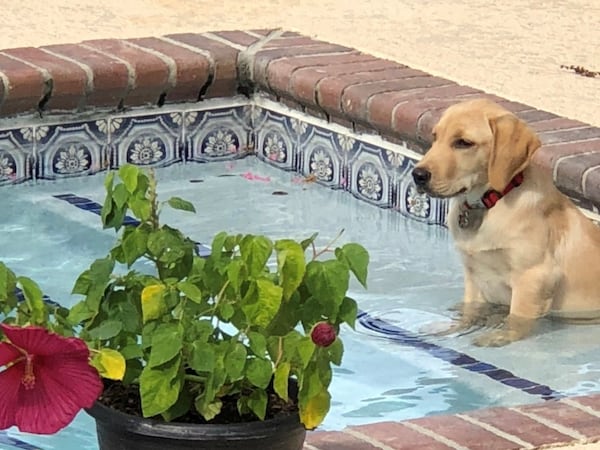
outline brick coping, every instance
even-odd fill
[[[399,63],[375,57],[341,45],[316,40],[298,33],[279,30],[251,30],[247,31],[221,31],[201,34],[183,33],[160,37],[91,40],[77,43],[0,50],[0,127],[7,118],[35,113],[46,116],[58,113],[83,114],[100,109],[111,111],[153,106],[159,109],[166,104],[201,102],[205,99],[261,92],[289,106],[364,133],[377,134],[389,141],[403,144],[420,154],[428,147],[431,128],[446,107],[458,101],[476,97],[487,97],[498,102],[531,125],[539,134],[544,145],[536,155],[535,162],[551,172],[558,187],[585,209],[596,212],[600,201],[600,128],[569,119],[416,70]]]
[[[484,96],[496,101],[530,124],[539,134],[543,144],[534,161],[552,173],[557,186],[584,208],[596,212],[600,197],[600,128],[565,118],[440,78],[395,62],[375,57],[344,46],[316,40],[297,33],[280,30],[251,30],[247,31],[223,31],[199,34],[189,33],[126,40],[110,39],[85,41],[81,43],[0,50],[0,128],[13,121],[24,122],[35,113],[43,117],[65,114],[84,116],[96,111],[122,111],[139,107],[154,107],[158,112],[163,105],[201,102],[207,99],[260,93],[298,110],[347,127],[357,132],[379,135],[390,142],[403,144],[421,155],[428,145],[431,128],[446,107],[461,100]],[[535,448],[541,445],[600,439],[600,394],[514,408],[491,408],[459,415],[429,417],[397,423],[382,423],[349,428],[341,432],[311,432],[307,440],[306,450],[353,449],[488,449]]]

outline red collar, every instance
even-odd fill
[[[500,199],[508,194],[512,190],[517,187],[521,185],[524,179],[523,173],[521,172],[516,175],[509,183],[502,192],[491,189],[485,192],[478,203],[474,204],[469,204],[466,200],[463,204],[464,209],[471,209],[480,208],[491,209]]]

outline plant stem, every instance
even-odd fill
[[[313,260],[317,259],[318,257],[327,252],[331,252],[331,246],[333,246],[336,241],[341,237],[345,230],[341,229],[334,239],[321,250],[317,252],[313,242],[313,245],[312,243],[313,251]]]

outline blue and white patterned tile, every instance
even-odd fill
[[[300,145],[303,151],[298,154],[298,166],[302,175],[315,177],[315,181],[335,189],[345,188],[347,181],[347,175],[344,168],[343,161],[336,149],[335,138],[336,134],[329,130],[309,124],[305,138],[300,141]]]
[[[113,167],[115,168],[127,163],[147,167],[162,167],[183,161],[182,148],[182,125],[185,119],[180,112],[148,115],[111,117],[106,125],[110,132],[110,146]]]
[[[281,114],[270,111],[265,111],[261,118],[261,124],[256,133],[256,153],[259,159],[279,168],[286,170],[294,170],[296,166],[296,157],[298,142],[297,134],[293,127],[289,117]]]
[[[96,121],[86,121],[88,122],[66,123],[54,125],[39,125],[34,127],[32,133],[26,137],[35,141],[36,169],[37,178],[49,180],[89,175],[105,170],[109,167],[107,154],[108,136],[105,130],[101,129],[101,125]]]
[[[191,161],[205,162],[240,158],[252,153],[254,146],[252,128],[247,124],[244,105],[216,110],[186,111],[184,115],[184,132],[186,160]]]
[[[34,147],[33,140],[28,140],[26,136],[33,136],[33,127],[0,131],[0,185],[18,184],[27,181],[32,180],[34,176],[33,172],[34,158]]]
[[[374,148],[360,143],[360,150],[356,153],[354,158],[348,165],[348,190],[356,197],[383,208],[391,208],[393,205],[393,184],[387,171],[384,167],[379,156],[381,149]]]
[[[413,181],[409,170],[405,170],[403,176],[399,177],[397,181],[396,188],[398,193],[394,207],[403,214],[410,218],[429,224],[441,225],[445,226],[448,207],[447,200],[437,198],[433,198],[424,193],[420,193]],[[410,169],[415,165],[411,160]]]

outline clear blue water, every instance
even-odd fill
[[[180,166],[159,170],[159,191],[163,197],[177,195],[193,201],[199,213],[194,215],[165,209],[163,220],[175,224],[198,241],[209,242],[217,231],[264,233],[272,237],[305,237],[317,231],[321,234],[317,244],[326,244],[344,227],[343,241],[359,241],[369,250],[371,257],[368,292],[354,284],[351,291],[365,315],[355,331],[347,328],[342,331],[346,349],[343,365],[336,369],[332,385],[333,406],[323,425],[323,429],[340,429],[348,425],[413,418],[433,414],[460,412],[486,406],[509,405],[544,401],[537,387],[532,394],[522,388],[537,382],[568,395],[600,391],[599,326],[567,326],[545,320],[536,336],[500,349],[476,348],[471,343],[472,336],[431,337],[422,335],[421,330],[449,320],[451,313],[447,310],[462,297],[462,269],[449,235],[444,228],[414,222],[391,210],[383,210],[355,199],[348,194],[312,184],[293,183],[296,176],[265,165],[251,158],[240,161]],[[113,242],[114,234],[101,228],[99,217],[52,196],[70,193],[102,203],[104,175],[81,179],[3,188],[0,198],[0,258],[18,273],[35,278],[53,299],[68,305],[78,300],[69,295],[74,279],[94,259],[104,255]],[[12,439],[31,444],[32,448],[66,450],[97,450],[94,421],[82,412],[71,425],[56,435],[40,437],[20,433],[15,428],[0,434],[0,449],[22,448],[10,443]],[[239,175],[248,172],[270,177],[268,182],[248,180]],[[493,369],[511,371],[512,386],[501,382],[502,375]],[[376,318],[381,320],[387,331],[375,330],[370,326]],[[273,191],[286,191],[288,195],[273,195]]]

